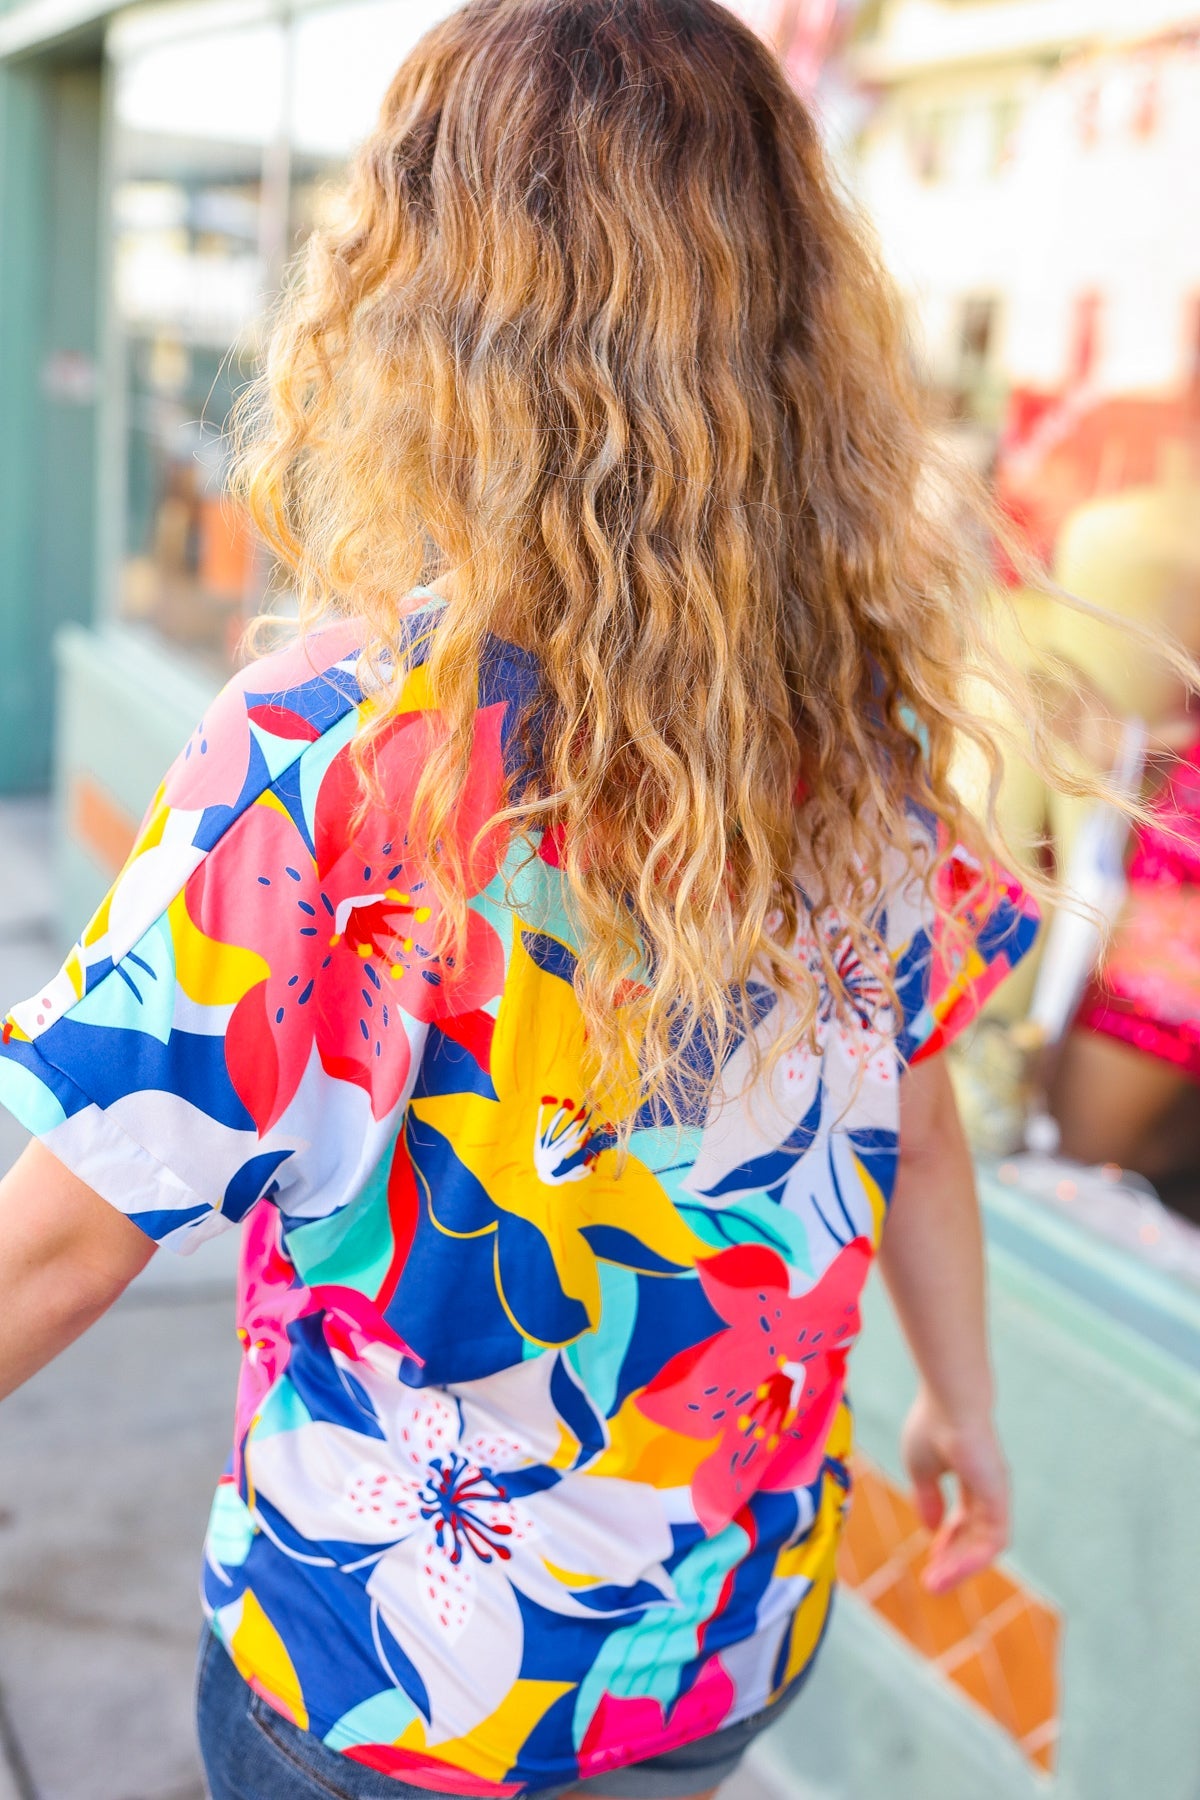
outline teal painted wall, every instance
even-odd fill
[[[96,394],[88,386],[88,369],[98,368],[98,237],[100,214],[101,75],[98,57],[82,62],[36,58],[0,66],[0,493],[0,792],[46,787],[50,776],[53,700],[52,642],[60,625],[92,617],[95,591]],[[71,363],[82,380],[54,380]]]
[[[58,936],[64,949],[73,941],[111,883],[114,871],[98,861],[69,828],[72,786],[81,774],[98,784],[110,800],[131,820],[139,820],[161,779],[210,702],[217,686],[153,641],[115,627],[101,633],[71,627],[60,632],[56,645],[58,707],[54,762],[58,917]]]
[[[44,779],[45,759],[37,745],[44,732],[33,716],[37,703],[48,723],[51,703],[49,673],[38,653],[43,632],[34,610],[38,583],[38,467],[42,437],[37,374],[41,354],[46,254],[48,105],[45,72],[25,65],[0,66],[0,412],[4,421],[0,436],[0,791],[36,786]]]
[[[77,355],[95,370],[95,384],[89,397],[85,387],[75,398],[43,392],[43,477],[40,489],[40,612],[51,637],[62,624],[92,617],[96,582],[95,557],[96,448],[100,371],[98,312],[100,219],[103,200],[100,177],[101,105],[101,67],[98,61],[81,67],[62,67],[52,76],[52,139],[49,162],[51,219],[45,356]]]

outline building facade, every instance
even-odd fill
[[[928,366],[953,416],[973,430],[979,460],[996,463],[1001,490],[1042,551],[1049,552],[1069,510],[1094,495],[1155,481],[1200,439],[1200,13],[1191,0],[883,0],[850,55],[854,73],[876,100],[858,149],[856,180],[889,262],[909,298]]]
[[[100,893],[121,859],[152,782],[232,666],[238,638],[263,598],[267,572],[251,538],[223,497],[226,415],[258,352],[263,317],[286,262],[321,211],[324,188],[376,111],[391,69],[446,5],[443,0],[351,0],[339,5],[175,4],[103,12],[94,4],[38,1],[0,15],[0,237],[4,477],[0,513],[0,658],[5,706],[0,742],[0,789],[18,791],[56,780],[67,925]]]

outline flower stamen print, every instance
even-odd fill
[[[414,1404],[407,1468],[362,1463],[347,1477],[343,1499],[362,1531],[394,1545],[409,1541],[419,1568],[418,1586],[432,1622],[449,1638],[457,1637],[473,1611],[476,1579],[482,1566],[511,1562],[515,1550],[537,1535],[530,1511],[512,1500],[489,1466],[454,1441],[460,1429],[454,1411],[429,1399]]]
[[[247,1454],[258,1506],[268,1505],[309,1540],[319,1525],[343,1558],[356,1545],[367,1553],[342,1564],[346,1570],[369,1569],[365,1588],[390,1633],[403,1645],[437,1717],[447,1702],[461,1710],[464,1682],[474,1714],[485,1719],[517,1679],[524,1636],[520,1595],[541,1609],[587,1621],[598,1615],[574,1590],[592,1594],[600,1577],[631,1590],[628,1603],[613,1597],[618,1612],[639,1613],[651,1599],[669,1604],[674,1590],[662,1563],[672,1544],[670,1529],[647,1489],[586,1473],[556,1473],[549,1482],[526,1448],[492,1419],[508,1412],[518,1387],[551,1432],[556,1418],[550,1394],[552,1365],[540,1358],[513,1374],[464,1387],[458,1399],[437,1390],[413,1390],[362,1364],[355,1367],[359,1395],[379,1436],[316,1420],[288,1432],[251,1436]],[[495,1623],[495,1634],[466,1629],[479,1615]],[[586,1521],[582,1540],[571,1532]]]
[[[508,1493],[492,1476],[457,1454],[448,1464],[434,1463],[422,1494],[422,1516],[433,1521],[439,1547],[445,1549],[448,1543],[451,1563],[459,1563],[467,1547],[483,1562],[490,1562],[495,1555],[505,1562],[511,1559],[513,1550],[502,1541],[514,1534],[515,1526],[511,1523],[481,1515],[478,1509],[506,1501]]]
[[[381,896],[372,892],[343,898],[333,911],[334,930],[328,941],[331,949],[343,942],[364,961],[379,961],[392,979],[400,979],[407,972],[404,959],[414,954],[437,963],[431,951],[416,941],[411,928],[425,925],[432,917],[432,907],[393,887],[388,887]],[[392,880],[401,873],[404,865],[400,863],[389,869],[384,879]],[[369,881],[373,872],[369,865],[363,867],[363,880]],[[386,856],[392,852],[392,844],[385,844],[381,851]],[[419,892],[423,884],[417,883],[414,892]],[[329,900],[322,894],[325,905],[330,908]]]
[[[878,971],[860,957],[848,937],[842,937],[833,952],[833,966],[841,985],[841,990],[854,1020],[863,1031],[877,1031],[886,996],[883,982]],[[823,1022],[827,1022],[833,1013],[833,998],[829,987],[824,987],[819,1014]]]
[[[599,1148],[589,1148],[599,1134],[593,1124],[591,1112],[581,1106],[577,1108],[571,1098],[559,1100],[552,1094],[542,1097],[535,1127],[533,1154],[534,1166],[539,1180],[553,1186],[564,1182],[586,1179],[596,1165]]]
[[[781,1435],[798,1417],[808,1372],[807,1365],[817,1353],[815,1346],[797,1360],[782,1355],[778,1357],[778,1368],[755,1391],[745,1413],[738,1420],[738,1429],[758,1442],[765,1439],[767,1451],[774,1451],[778,1446]],[[814,1340],[820,1340],[824,1334],[819,1331],[814,1334]],[[802,1340],[805,1334],[801,1332],[798,1337]]]

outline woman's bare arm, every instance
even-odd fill
[[[0,1184],[0,1398],[14,1390],[98,1319],[151,1258],[155,1245],[142,1231],[71,1172],[37,1141],[32,1141]]]
[[[972,1165],[944,1058],[936,1056],[906,1072],[901,1089],[900,1159],[895,1190],[880,1249],[881,1270],[922,1381],[904,1429],[902,1447],[922,1521],[936,1533],[924,1579],[931,1589],[942,1590],[989,1564],[1009,1540],[1008,1476],[992,1422],[994,1391],[987,1343],[983,1238]],[[940,1483],[947,1473],[957,1477],[958,1497],[947,1514]]]

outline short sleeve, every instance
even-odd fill
[[[498,1001],[506,953],[483,896],[497,874],[503,835],[485,829],[503,801],[506,735],[519,711],[513,681],[483,671],[467,776],[445,829],[459,834],[473,899],[461,949],[445,957],[438,906],[410,852],[407,826],[419,777],[445,728],[430,704],[423,662],[431,635],[413,611],[413,663],[386,726],[372,741],[379,793],[365,797],[352,753],[364,710],[353,624],[334,626],[250,668],[224,690],[169,772],[117,882],[57,976],[9,1012],[0,1046],[0,1097],[70,1169],[163,1245],[185,1251],[269,1198],[289,1220],[327,1218],[361,1194],[382,1164],[419,1075],[430,1029],[486,1031],[480,1010]]]
[[[887,932],[901,1022],[898,1045],[903,1061],[910,1066],[945,1048],[978,1014],[984,1004],[1034,944],[1039,924],[1038,906],[1014,876],[997,866],[987,869],[960,846],[939,861],[932,896],[919,876],[908,874],[900,884],[888,907]],[[955,923],[948,923],[947,915],[952,909]]]
[[[311,831],[304,821],[303,790],[313,756],[326,763],[355,724],[357,699],[349,628],[340,626],[250,667],[222,692],[165,778],[148,811],[127,864],[57,974],[6,1014],[0,1044],[0,1101],[71,1170],[161,1244],[182,1252],[240,1219],[264,1193],[272,1192],[313,1131],[296,1107],[255,1113],[254,1092],[231,1051],[247,1060],[246,1007],[258,1018],[269,969],[262,925],[270,884],[312,887]],[[292,1030],[257,1055],[287,1059],[296,1091],[304,1074],[303,1031]],[[289,923],[309,920],[290,895]]]
[[[239,1176],[245,1179],[244,1113],[221,1075],[221,1013],[210,1006],[190,1007],[178,973],[178,955],[186,929],[184,889],[191,845],[167,838],[180,823],[157,801],[128,864],[60,971],[6,1015],[0,1047],[0,1101],[74,1173],[138,1224],[153,1240],[184,1251],[241,1217],[237,1202]],[[183,864],[178,889],[159,905],[155,893],[169,863]]]

